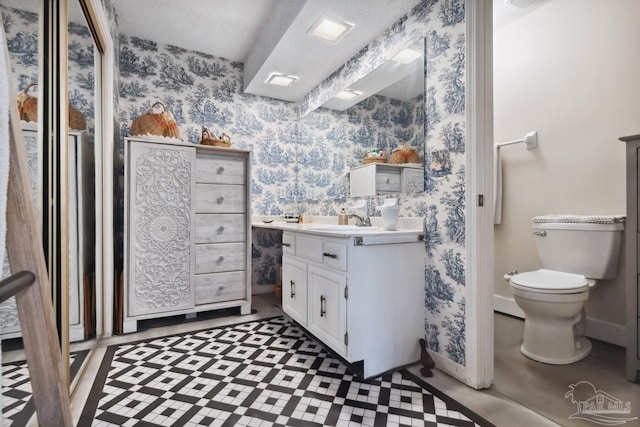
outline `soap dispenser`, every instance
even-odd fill
[[[344,207],[342,207],[338,215],[338,224],[341,225],[348,225],[348,215]]]

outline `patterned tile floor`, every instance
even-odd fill
[[[3,419],[2,426],[7,427],[25,426],[35,412],[35,406],[32,397],[32,392],[28,369],[26,361],[4,363],[2,366],[2,397],[3,401],[2,410]],[[79,352],[70,354],[70,372],[73,379],[88,354],[88,350]]]
[[[353,376],[344,364],[313,339],[304,334],[301,328],[282,317],[108,347],[78,425],[85,426],[376,426],[490,426],[490,423],[405,370],[364,381]]]

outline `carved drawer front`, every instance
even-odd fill
[[[235,300],[240,299],[245,299],[247,290],[246,279],[246,273],[242,271],[233,272],[219,273],[196,275],[195,279],[196,305]]]
[[[246,270],[246,262],[245,243],[220,243],[218,244],[202,244],[196,245],[196,262],[195,273],[199,274],[220,272],[242,270]]]
[[[201,183],[236,184],[240,185],[244,184],[246,173],[245,162],[243,158],[232,157],[228,156],[203,152],[198,152],[196,156],[196,182]]]
[[[238,242],[246,242],[246,216],[242,214],[196,214],[195,218],[196,224],[196,244],[205,243]]]
[[[245,187],[240,185],[201,184],[196,184],[196,213],[241,213],[245,212]]]
[[[400,192],[400,170],[385,170],[383,171],[379,171],[376,175],[376,187],[378,191],[389,192]]]

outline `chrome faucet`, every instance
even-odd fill
[[[367,216],[364,218],[356,214],[350,212],[349,217],[350,218],[355,217],[358,221],[357,226],[367,227],[371,227],[371,222],[369,217]]]

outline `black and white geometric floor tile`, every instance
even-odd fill
[[[325,350],[321,344],[304,334],[301,328],[281,317],[192,333],[109,347],[79,422],[83,426],[392,426],[491,426],[487,421],[404,370],[366,381],[355,378],[341,361]]]
[[[3,427],[11,427],[25,426],[35,412],[35,406],[32,396],[32,391],[29,373],[26,361],[20,361],[18,362],[10,362],[2,364],[2,403]],[[88,350],[70,353],[70,374],[72,378],[76,375],[80,367],[88,354]]]

